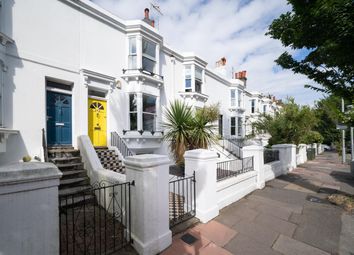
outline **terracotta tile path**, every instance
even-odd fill
[[[325,153],[318,156],[314,161],[310,161],[300,166],[291,173],[268,182],[263,190],[258,190],[237,202],[223,209],[218,217],[206,224],[200,224],[180,234],[173,236],[173,245],[161,254],[166,255],[170,254],[179,255],[228,255],[233,254],[237,255],[260,254],[304,254],[308,255],[317,254],[354,254],[354,215],[346,213],[343,209],[326,202],[326,196],[337,191],[354,194],[354,179],[349,173],[349,166],[340,164],[338,157],[333,153]],[[181,236],[187,232],[191,234],[199,240],[190,246],[181,240]],[[311,201],[311,197],[323,203],[318,203]]]

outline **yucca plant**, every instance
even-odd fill
[[[176,164],[181,165],[184,161],[184,154],[187,149],[208,148],[210,144],[217,141],[216,127],[211,123],[217,120],[218,116],[218,105],[214,105],[197,110],[193,112],[192,108],[182,101],[176,100],[170,104],[168,108],[165,109],[165,120],[162,124],[165,130],[164,139],[169,142],[170,149],[176,160]]]
[[[169,104],[169,108],[165,108],[165,122],[162,123],[162,125],[165,130],[164,135],[164,139],[170,142],[169,146],[171,151],[175,158],[176,162],[178,165],[183,163],[183,157],[184,153],[189,146],[191,137],[192,123],[193,117],[191,108],[183,102],[177,100]]]

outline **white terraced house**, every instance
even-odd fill
[[[272,112],[277,109],[276,103],[257,94],[246,92],[246,72],[237,73],[232,79],[227,78],[225,68],[226,59],[219,60],[217,68],[207,66],[207,62],[192,53],[178,52],[165,44],[163,37],[156,28],[146,12],[144,20],[123,20],[87,0],[37,0],[34,8],[33,1],[1,1],[0,7],[0,80],[1,84],[0,97],[0,130],[1,142],[0,165],[18,161],[26,155],[44,160],[48,149],[51,161],[58,163],[63,158],[57,154],[63,148],[72,153],[70,158],[74,160],[79,136],[88,135],[96,148],[104,167],[119,170],[119,165],[115,165],[106,158],[116,159],[127,155],[149,153],[168,154],[168,149],[162,140],[163,132],[161,125],[163,108],[176,99],[184,100],[194,107],[202,107],[209,104],[220,103],[221,110],[218,124],[220,136],[240,139],[250,132],[245,122],[259,111]]]

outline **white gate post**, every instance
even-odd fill
[[[172,234],[169,228],[169,160],[167,156],[163,155],[146,154],[144,155],[138,155],[127,157],[125,161],[127,182],[135,181],[135,186],[131,186],[131,192],[130,196],[131,206],[131,232],[133,241],[133,245],[140,255],[154,255],[159,253],[172,244]]]
[[[254,169],[257,173],[257,188],[262,190],[265,186],[265,179],[264,160],[264,150],[263,146],[253,145],[249,145],[251,146],[246,146],[242,148],[242,152],[243,158],[249,157],[253,157],[253,161]]]
[[[184,155],[185,161],[185,174],[189,176],[193,175],[194,170],[195,171],[196,187],[196,216],[201,222],[205,223],[209,221],[215,217],[219,215],[219,209],[217,203],[217,195],[216,184],[217,180],[216,169],[216,163],[218,157],[216,153],[208,150],[202,149],[197,149],[195,150],[186,151]]]
[[[286,174],[296,168],[297,164],[296,163],[296,145],[292,144],[278,144],[271,147],[274,149],[279,150],[279,158],[281,162],[282,166],[283,174]]]

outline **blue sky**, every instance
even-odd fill
[[[273,62],[286,49],[277,41],[265,36],[268,27],[272,20],[291,8],[285,0],[162,0],[134,0],[91,0],[95,3],[123,19],[142,19],[144,7],[151,7],[150,3],[160,6],[163,16],[157,17],[152,9],[151,13],[157,20],[158,28],[166,43],[175,49],[184,52],[194,52],[208,62],[209,68],[214,68],[215,62],[222,57],[227,57],[227,66],[230,77],[232,68],[236,71],[247,70],[248,80],[247,86],[249,90],[259,91],[265,94],[272,94],[279,98],[294,97],[298,103],[313,105],[313,101],[323,97],[320,93],[304,88],[304,84],[314,84],[304,76],[282,69]],[[294,53],[297,58],[301,58],[308,52],[306,50]]]

